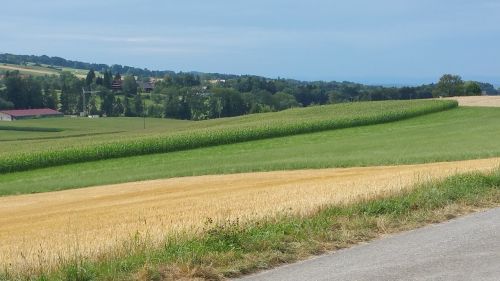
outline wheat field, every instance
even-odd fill
[[[206,220],[220,221],[237,218],[241,222],[269,218],[281,214],[307,215],[325,205],[347,203],[362,199],[386,195],[406,189],[426,181],[442,178],[453,174],[472,171],[484,171],[496,168],[500,165],[500,158],[412,165],[269,172],[189,177],[128,183],[38,194],[0,197],[0,267],[12,272],[32,272],[41,268],[47,270],[75,257],[101,258],[112,253],[118,253],[126,242],[137,236],[146,237],[159,244],[165,236],[183,232],[194,235],[202,231]]]
[[[456,97],[444,98],[445,99],[454,100],[458,101],[460,106],[470,106],[491,107],[500,107],[500,96],[458,96],[460,97]]]

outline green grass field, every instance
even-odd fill
[[[146,118],[146,129],[144,129],[144,120],[141,118],[129,118],[125,117],[111,118],[79,118],[66,117],[62,118],[29,119],[10,122],[3,122],[1,128],[2,132],[0,136],[0,141],[4,142],[0,150],[0,155],[4,155],[18,152],[43,151],[47,149],[55,149],[70,146],[75,146],[110,141],[110,134],[117,138],[132,138],[166,133],[166,134],[189,128],[191,126],[196,125],[195,122],[189,121],[170,119]],[[16,128],[57,128],[61,130],[60,132],[47,132],[27,131],[9,130],[9,127]]]
[[[0,141],[4,142],[0,149],[0,156],[22,152],[31,152],[51,150],[91,144],[105,143],[120,140],[130,140],[152,136],[176,134],[180,132],[204,129],[225,129],[250,127],[265,123],[284,122],[294,123],[308,120],[313,121],[347,118],[363,114],[379,114],[392,109],[406,110],[411,103],[403,101],[387,102],[346,104],[318,107],[300,108],[273,113],[255,114],[230,118],[225,118],[202,121],[194,121],[152,118],[146,118],[146,129],[144,129],[144,120],[140,118],[98,118],[94,119],[86,118],[73,118],[69,117],[61,118],[33,119],[21,120],[13,122],[5,122],[1,123],[3,131],[0,137]],[[26,127],[59,128],[62,132],[37,132],[8,130],[9,127],[19,128]],[[433,101],[421,101],[412,104],[429,104]]]
[[[149,133],[128,129],[124,131],[106,131],[110,126],[114,130],[118,129],[115,119],[95,119],[92,128],[99,128],[103,133],[93,131],[93,135],[68,135],[70,129],[66,127],[61,132],[47,133],[53,134],[54,138],[34,139],[20,139],[17,135],[17,141],[6,142],[2,148],[5,153],[0,160],[0,173],[34,169],[69,164],[123,157],[178,151],[241,142],[351,127],[391,122],[449,109],[456,107],[457,103],[453,101],[424,101],[399,101],[367,102],[291,109],[276,113],[258,114],[197,122],[185,122],[175,129],[169,126],[172,122],[164,121],[166,125],[160,126]],[[46,119],[43,127],[56,126],[58,122],[72,122],[67,119]],[[85,122],[79,126],[89,132],[88,119],[81,118],[73,122]],[[41,125],[39,120],[24,123],[15,122],[16,126],[24,125],[33,127],[36,122]],[[131,126],[132,122],[128,123],[124,121],[125,127]],[[10,131],[18,135],[26,132]],[[136,126],[140,119],[133,119]],[[33,136],[39,136],[38,132]],[[86,137],[86,140],[79,137]]]
[[[276,170],[397,164],[420,163],[493,157],[500,156],[500,121],[500,109],[496,108],[459,108],[391,123],[329,131],[204,148],[169,153],[139,156],[76,164],[0,175],[0,195],[40,192],[112,183],[181,176]]]

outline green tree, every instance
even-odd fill
[[[143,103],[142,99],[140,95],[136,95],[134,98],[134,112],[135,116],[141,116],[144,114],[144,110]]]
[[[34,80],[32,77],[28,77],[28,78],[24,80],[24,89],[27,100],[27,102],[26,107],[33,108],[39,108],[43,106],[43,97],[41,85],[38,81]]]
[[[137,95],[138,85],[134,77],[132,76],[126,76],[123,81],[123,85],[122,86],[124,94],[129,96],[133,96]]]
[[[240,93],[234,89],[226,88],[213,88],[213,93],[216,98],[220,98],[222,102],[222,107],[221,116],[224,117],[237,116],[246,113],[245,103]]]
[[[82,87],[84,87],[84,80],[79,79],[71,73],[66,71],[60,72],[59,80],[59,84],[61,91],[60,101],[61,103],[61,112],[68,114],[74,114],[78,112],[78,104],[81,98]]]
[[[113,116],[121,116],[124,112],[124,107],[122,103],[120,98],[118,97],[115,102],[113,106]]]
[[[109,89],[111,89],[112,81],[112,75],[111,71],[106,70],[105,72],[104,70],[102,85],[103,83],[103,86]]]
[[[349,102],[350,100],[350,96],[347,94],[340,91],[330,91],[328,94],[328,102],[333,104],[340,103]],[[375,98],[377,100],[381,100],[385,98],[383,96],[380,92],[380,95],[377,94]]]
[[[115,97],[113,93],[105,93],[104,99],[102,100],[101,105],[101,111],[108,116],[114,116],[114,113]]]
[[[0,98],[0,109],[10,109],[14,108],[14,104],[13,103],[2,98]]]
[[[179,115],[181,105],[180,104],[180,98],[178,94],[169,92],[166,96],[164,103],[164,116],[167,118],[180,118],[180,113]]]
[[[210,96],[207,102],[207,104],[209,108],[209,117],[214,118],[220,118],[223,110],[223,101],[221,97],[215,96],[211,95],[213,96]]]
[[[472,96],[477,96],[481,95],[482,91],[480,86],[479,83],[473,81],[469,81],[465,83],[464,87],[465,91],[465,95]]]
[[[157,104],[152,104],[147,107],[147,110],[148,116],[152,117],[161,118],[163,117],[163,108],[161,105]]]
[[[22,79],[20,76],[18,71],[14,71],[12,72],[6,72],[4,82],[6,88],[5,93],[7,100],[13,103],[15,108],[24,108],[27,102],[24,91],[24,87]]]
[[[6,73],[5,84],[5,95],[8,100],[13,103],[15,108],[21,109],[32,108],[39,108],[43,106],[43,96],[41,83],[31,77],[26,78],[22,78],[19,74],[19,72],[12,72]]]
[[[463,95],[464,91],[464,83],[459,75],[444,74],[440,79],[434,91],[433,92],[434,97],[442,96],[443,97],[458,96]]]
[[[93,69],[90,69],[86,77],[85,82],[86,86],[90,86],[94,81],[96,78],[96,77],[95,73]]]
[[[129,100],[126,96],[124,99],[124,116],[127,117],[133,117],[134,115],[134,114],[131,108]]]
[[[293,95],[283,92],[278,92],[272,96],[274,108],[277,110],[282,110],[294,107],[299,107],[300,105],[297,101]]]
[[[88,105],[88,111],[90,115],[98,115],[99,113],[98,109],[97,108],[97,101],[95,96],[93,94],[90,98]]]
[[[56,110],[58,109],[59,99],[57,94],[54,88],[51,87],[49,88],[44,89],[43,98],[43,106],[47,108],[55,109]]]

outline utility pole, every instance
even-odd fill
[[[92,93],[97,93],[100,91],[92,91],[91,86],[89,86],[90,91],[85,90],[84,86],[83,88],[82,86],[82,117],[84,117],[88,116],[86,102],[86,94],[88,94],[92,95]]]
[[[86,103],[86,92],[83,88],[82,97],[82,102],[83,100],[82,107],[83,107],[82,110],[84,117],[86,116],[86,108],[87,110]]]
[[[145,101],[143,98],[143,129],[146,129],[146,116]]]

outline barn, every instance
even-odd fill
[[[45,108],[41,109],[32,109],[10,110],[0,110],[0,121],[10,121],[24,119],[44,118],[47,117],[63,117],[62,113],[52,109]]]

